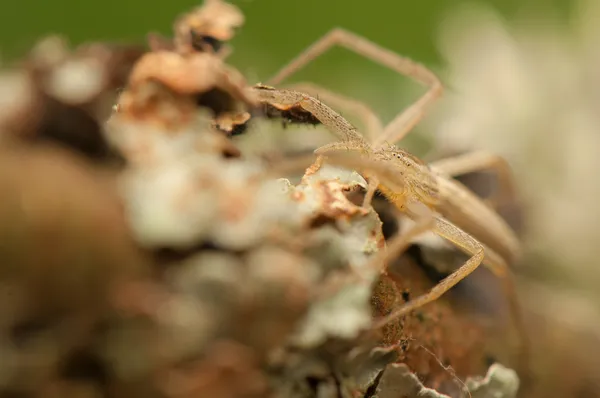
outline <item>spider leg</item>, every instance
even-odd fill
[[[400,141],[423,117],[426,110],[442,93],[443,87],[438,77],[429,69],[418,63],[380,46],[360,36],[339,28],[331,31],[315,42],[278,72],[274,77],[269,80],[269,84],[276,85],[331,48],[337,45],[370,59],[399,73],[408,76],[429,87],[428,91],[417,101],[397,116],[384,128],[383,133],[372,142],[375,148],[386,142],[394,143]]]
[[[469,275],[483,263],[501,280],[509,305],[512,322],[519,336],[521,365],[526,369],[528,365],[529,353],[529,341],[524,324],[521,307],[517,299],[516,290],[512,273],[504,260],[490,249],[486,248],[474,238],[439,215],[425,216],[410,211],[406,212],[416,223],[413,229],[420,233],[425,231],[421,229],[429,225],[431,230],[438,235],[452,242],[460,249],[471,256],[463,265],[432,288],[426,293],[417,297],[393,310],[390,314],[374,322],[374,329],[380,328],[412,311],[436,300],[462,280]],[[406,246],[406,240],[405,233],[395,237],[388,246],[396,249],[389,251],[389,255],[383,263],[398,255]],[[415,233],[407,232],[410,239],[415,238]]]
[[[383,127],[380,120],[371,108],[362,102],[333,92],[313,83],[304,83],[295,83],[285,87],[293,90],[309,94],[326,103],[330,106],[338,110],[353,116],[357,118],[364,127],[369,142],[373,141],[375,137],[382,135]]]
[[[361,145],[357,145],[352,142],[343,142],[333,142],[322,146],[316,149],[315,152],[318,156],[318,160],[322,162],[324,161],[324,157],[333,153],[338,152],[356,151],[364,154],[368,151]],[[364,208],[370,208],[372,200],[379,184],[379,179],[375,176],[371,176],[368,172],[363,174],[368,183],[367,191],[364,198],[362,206]]]
[[[474,151],[471,152],[443,159],[430,163],[431,169],[448,177],[454,177],[469,173],[478,171],[491,170],[496,173],[498,180],[498,188],[492,198],[485,200],[489,205],[495,208],[516,197],[516,192],[514,178],[509,165],[503,157],[483,151]]]

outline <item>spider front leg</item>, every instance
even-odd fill
[[[370,142],[382,134],[383,128],[380,120],[370,107],[362,102],[328,90],[316,84],[303,82],[291,84],[287,88],[316,97],[319,101],[323,101],[339,111],[355,116],[362,124],[366,130],[366,139]]]
[[[251,88],[251,92],[255,94],[259,102],[265,105],[274,107],[277,109],[290,109],[295,107],[299,107],[310,114],[328,129],[333,134],[341,140],[348,142],[352,141],[365,147],[370,146],[364,138],[353,125],[352,125],[339,114],[325,104],[305,93],[293,90],[278,89],[260,84]]]
[[[433,72],[422,65],[378,45],[360,36],[339,28],[331,31],[317,41],[279,71],[274,77],[269,80],[269,84],[276,85],[325,52],[330,48],[337,45],[345,48],[393,70],[400,74],[408,76],[429,87],[428,91],[417,101],[391,121],[385,128],[383,132],[373,143],[376,147],[386,142],[394,143],[400,141],[423,117],[427,108],[442,94],[443,87],[439,79]]]

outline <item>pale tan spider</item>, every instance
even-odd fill
[[[452,177],[458,175],[487,168],[494,168],[499,174],[503,194],[511,188],[510,169],[500,157],[482,152],[477,152],[439,161],[428,165],[413,155],[390,144],[400,141],[423,117],[427,109],[443,92],[441,83],[434,73],[422,65],[398,55],[348,31],[335,29],[313,44],[272,78],[268,84],[277,84],[334,45],[340,45],[382,64],[402,74],[407,75],[428,86],[428,91],[417,101],[384,126],[369,108],[357,101],[342,97],[314,85],[294,85],[302,91],[276,89],[258,84],[254,89],[260,101],[281,106],[298,106],[310,113],[341,140],[315,150],[319,157],[313,168],[318,168],[322,162],[328,160],[360,168],[370,185],[363,204],[368,207],[377,188],[402,212],[416,222],[412,229],[393,238],[389,243],[387,253],[383,253],[374,263],[386,264],[386,260],[398,255],[418,235],[429,230],[453,243],[470,257],[464,264],[426,293],[401,306],[376,323],[375,327],[379,327],[437,299],[483,263],[504,282],[514,321],[524,340],[525,336],[511,272],[507,264],[519,260],[520,244],[514,232],[491,207]],[[350,109],[363,120],[368,132],[369,141],[339,114],[320,101],[307,94],[314,94],[330,104]],[[348,151],[358,153],[359,157],[339,154]]]

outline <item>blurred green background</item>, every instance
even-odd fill
[[[275,70],[277,65],[293,55],[310,41],[334,26],[341,26],[368,36],[379,43],[428,62],[433,62],[437,60],[433,38],[436,32],[436,26],[445,13],[461,5],[472,3],[487,3],[499,10],[508,18],[514,17],[523,7],[537,4],[546,8],[551,6],[564,13],[568,12],[570,0],[431,0],[409,1],[375,0],[304,0],[300,1],[282,0],[231,1],[241,7],[247,17],[247,22],[240,37],[236,39],[239,49],[235,61],[251,62],[261,74]],[[64,33],[75,43],[95,39],[118,40],[140,40],[147,31],[152,30],[168,33],[175,16],[201,3],[201,1],[177,0],[152,2],[140,0],[109,0],[97,1],[55,0],[51,1],[29,0],[14,1],[5,0],[0,3],[0,49],[4,57],[13,57],[23,52],[37,38],[49,33]],[[253,59],[252,46],[269,54],[269,59],[257,60]]]
[[[281,66],[309,44],[335,26],[343,27],[365,36],[380,44],[428,65],[437,71],[442,70],[436,44],[439,26],[445,15],[460,7],[484,3],[493,7],[509,20],[515,19],[524,8],[541,7],[544,11],[551,9],[567,18],[571,2],[567,0],[435,0],[405,1],[379,0],[253,0],[241,1],[231,1],[238,5],[247,17],[245,25],[233,42],[235,51],[229,61],[244,72],[250,82],[265,81]],[[29,0],[14,1],[5,0],[0,3],[0,53],[4,60],[10,60],[24,53],[38,38],[51,33],[63,33],[74,44],[92,40],[105,40],[126,42],[143,40],[146,33],[153,30],[170,35],[172,21],[176,16],[198,5],[202,1],[178,0],[151,2],[140,0],[113,0],[95,1],[55,0],[51,1]],[[418,95],[412,90],[423,90],[381,67],[346,52],[334,50],[299,73],[293,80],[313,81],[347,94],[364,98],[386,121]]]

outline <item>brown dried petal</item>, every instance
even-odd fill
[[[251,117],[250,113],[246,112],[224,112],[215,117],[213,121],[213,126],[217,129],[231,136],[237,135],[243,133],[246,129],[249,121]]]
[[[135,86],[150,80],[156,80],[179,94],[190,95],[199,95],[215,88],[226,93],[236,100],[242,101],[248,104],[256,103],[254,96],[246,86],[246,82],[243,76],[236,70],[227,66],[218,58],[211,54],[205,53],[197,53],[184,56],[177,53],[164,51],[149,53],[142,57],[135,66],[131,74],[129,84]]]
[[[230,40],[235,33],[235,29],[241,26],[244,22],[244,17],[239,8],[231,4],[218,0],[206,0],[203,5],[180,18],[175,24],[174,28],[175,32],[175,45],[178,51],[184,53],[193,52],[199,50],[210,52],[219,52],[220,47],[220,43]]]

